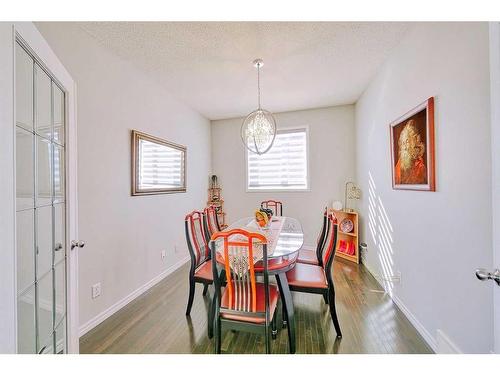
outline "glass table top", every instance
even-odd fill
[[[296,252],[302,247],[304,236],[300,222],[294,218],[282,216],[273,216],[270,225],[268,229],[264,229],[258,226],[254,217],[249,217],[241,219],[233,223],[223,231],[228,231],[234,229],[243,229],[252,232],[257,232],[263,234],[268,240],[268,258],[274,258],[291,255]]]

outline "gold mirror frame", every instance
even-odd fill
[[[186,192],[186,176],[187,170],[186,166],[187,154],[187,147],[173,143],[165,140],[133,129],[131,133],[132,139],[131,145],[132,147],[132,168],[131,195],[134,196],[164,194],[179,193]],[[139,141],[143,140],[178,150],[182,152],[182,170],[183,172],[181,177],[182,185],[181,187],[171,188],[147,189],[139,189]]]

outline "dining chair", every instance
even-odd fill
[[[261,202],[261,208],[268,208],[273,210],[273,214],[276,216],[283,216],[282,206],[282,202],[273,200],[267,200]]]
[[[221,231],[221,229],[218,220],[217,214],[216,207],[211,204],[204,209],[203,214],[203,221],[206,238],[210,239],[213,234],[217,232]]]
[[[322,250],[323,248],[327,230],[327,225],[329,222],[327,218],[328,214],[328,209],[326,206],[323,213],[323,220],[321,229],[317,239],[316,248],[311,247],[307,246],[303,246],[299,251],[297,262],[302,263],[314,265],[321,265],[322,261]]]
[[[322,265],[315,265],[300,263],[296,263],[295,267],[286,273],[290,291],[318,294],[322,295],[329,305],[330,313],[338,338],[342,337],[341,331],[337,315],[335,303],[335,290],[332,275],[332,266],[335,254],[337,243],[337,223],[335,217],[330,213],[327,218],[327,232],[321,259]]]
[[[227,232],[217,232],[212,237],[210,243],[212,259],[218,259],[212,263],[212,267],[215,290],[215,312],[214,316],[215,352],[220,354],[222,328],[264,334],[266,353],[271,353],[270,340],[271,332],[276,330],[276,309],[279,299],[279,292],[277,286],[269,283],[269,277],[267,263],[267,240],[262,234],[249,232],[242,229],[234,229]],[[261,260],[263,264],[263,282],[257,282],[256,277],[255,263]],[[224,290],[222,290],[221,280],[225,279],[226,283]],[[225,278],[220,276],[225,272]],[[216,247],[220,247],[219,252]],[[219,268],[218,264],[222,264]]]
[[[213,283],[212,272],[212,264],[208,245],[206,232],[204,231],[202,222],[203,218],[203,214],[198,211],[194,211],[185,216],[185,232],[187,244],[191,259],[191,265],[189,273],[189,294],[186,315],[190,315],[191,308],[193,303],[196,283],[202,283],[204,286],[203,295],[206,295],[209,285]]]

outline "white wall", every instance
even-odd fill
[[[80,239],[86,241],[86,247],[80,250],[79,267],[80,324],[87,329],[94,318],[148,282],[188,257],[183,228],[184,215],[191,210],[202,208],[206,202],[208,178],[210,170],[210,122],[172,97],[167,88],[161,87],[148,75],[109,52],[73,23],[36,23],[39,29],[77,83],[79,230]],[[136,197],[130,196],[130,129],[137,129],[188,147],[187,171],[187,193]],[[95,300],[91,300],[91,285],[101,281],[102,295]],[[160,254],[163,249],[167,251],[166,260],[162,262]]]
[[[14,182],[14,119],[13,76],[14,72],[13,63],[13,23],[0,22],[0,159],[0,271],[0,353],[16,353],[16,330],[15,313],[16,295],[15,272],[16,267],[15,256],[15,243],[14,232],[15,224],[14,207],[15,203]]]
[[[439,328],[462,352],[489,352],[493,347],[492,287],[477,281],[474,275],[475,267],[492,265],[491,155],[489,102],[488,27],[487,23],[445,24],[418,24],[393,52],[356,105],[357,179],[364,192],[361,203],[363,240],[368,243],[367,265],[376,275],[402,273],[402,284],[394,284],[392,292],[396,301],[406,309],[417,326],[438,351],[436,333]],[[396,191],[392,189],[388,123],[431,96],[436,96],[435,130],[436,140],[436,176],[437,192]],[[369,209],[374,210],[373,221],[374,233],[369,230]],[[371,183],[373,198],[369,200]]]
[[[278,128],[309,126],[310,192],[246,192],[246,180],[245,147],[241,141],[240,130],[243,118],[212,121],[212,171],[218,176],[222,189],[228,224],[242,217],[253,215],[254,210],[260,206],[260,202],[267,199],[276,199],[283,202],[283,214],[297,218],[301,221],[305,235],[305,243],[311,245],[315,243],[322,218],[321,213],[325,205],[331,205],[332,199],[343,200],[345,182],[354,176],[355,159],[354,144],[354,106],[341,106],[325,108],[281,113],[275,114]]]

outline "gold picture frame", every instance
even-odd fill
[[[186,182],[186,173],[187,147],[135,130],[131,130],[131,135],[132,175],[131,182],[131,195],[136,196],[162,194],[182,193],[187,191]],[[158,160],[163,161],[158,164]]]

